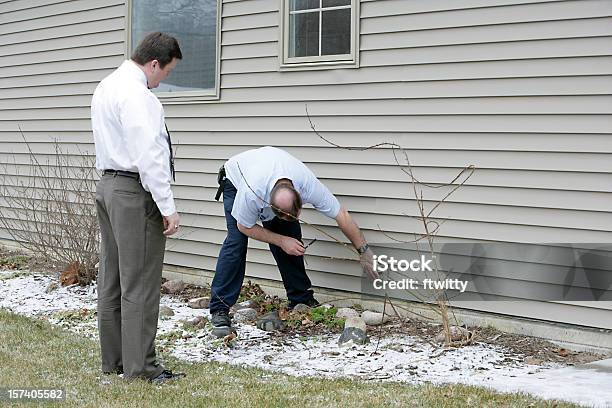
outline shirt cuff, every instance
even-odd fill
[[[175,213],[176,209],[173,197],[169,197],[159,201],[155,201],[160,211],[163,216],[169,216]]]

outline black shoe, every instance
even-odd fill
[[[296,303],[290,302],[288,308],[291,310],[296,306],[299,304],[304,304],[309,307],[314,308],[320,306],[320,303],[313,297],[314,298],[310,298],[308,301],[304,302],[300,302]]]
[[[220,310],[212,313],[211,318],[211,322],[213,325],[212,335],[218,338],[222,338],[227,336],[232,333],[236,333],[236,331],[231,325],[231,320],[227,310]]]
[[[120,375],[124,374],[122,366],[111,371],[103,371],[103,374],[106,375],[110,375],[115,374]]]
[[[186,375],[187,374],[178,372],[174,373],[170,370],[168,370],[164,369],[158,376],[152,379],[150,379],[150,382],[156,385],[159,385],[171,380],[182,378],[186,377]]]

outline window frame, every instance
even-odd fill
[[[155,95],[159,98],[162,103],[166,104],[204,101],[218,101],[220,98],[220,85],[221,75],[220,71],[221,65],[221,32],[222,0],[216,0],[217,5],[216,26],[216,58],[215,65],[216,69],[215,82],[215,87],[211,89],[191,91],[169,92],[156,92]],[[125,26],[126,32],[125,51],[125,59],[129,59],[132,51],[131,47],[132,37],[132,10],[133,0],[126,0],[125,4],[126,12],[126,22]]]
[[[290,13],[289,0],[280,0],[280,30],[279,53],[279,70],[297,70],[320,69],[351,68],[359,68],[359,47],[360,31],[359,27],[360,17],[360,0],[351,0],[350,8],[352,17],[351,20],[351,53],[347,54],[318,56],[296,57],[289,57],[289,43],[290,34],[289,30],[290,20]]]

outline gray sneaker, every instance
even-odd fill
[[[231,325],[231,320],[227,310],[220,310],[212,313],[211,318],[211,322],[213,326],[212,334],[216,337],[220,338],[228,335],[232,333],[232,332],[236,333],[236,331]]]

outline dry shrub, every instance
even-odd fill
[[[96,215],[95,200],[95,185],[99,177],[95,168],[95,156],[82,151],[78,146],[62,144],[56,140],[53,141],[54,150],[52,154],[41,154],[34,151],[34,143],[29,142],[21,131],[26,153],[13,155],[11,160],[0,163],[0,172],[3,176],[0,187],[0,227],[9,233],[11,238],[38,257],[42,257],[63,270],[64,274],[75,275],[70,281],[84,285],[90,283],[95,279],[99,253],[99,229]]]

